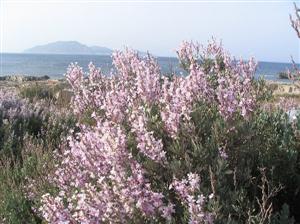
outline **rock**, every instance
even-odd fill
[[[289,79],[289,77],[287,73],[288,72],[279,72],[278,75],[279,79]]]

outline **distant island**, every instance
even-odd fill
[[[113,51],[113,50],[110,49],[106,47],[94,46],[88,46],[80,43],[76,41],[56,41],[58,42],[54,42],[43,45],[36,46],[26,50],[22,53],[35,54],[68,54],[75,55],[73,54],[88,55],[111,55]]]
[[[113,52],[113,50],[106,47],[96,46],[88,46],[77,41],[58,41],[54,42],[43,45],[36,46],[29,49],[24,50],[23,53],[30,54],[58,54],[77,55],[105,55],[110,56]],[[148,55],[146,54],[148,53],[142,51],[138,51],[138,53],[142,56]]]

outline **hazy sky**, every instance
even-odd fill
[[[223,1],[203,2],[190,1],[172,2],[137,1],[89,1],[67,0],[61,1],[41,0],[37,1],[18,0],[0,0],[1,4],[0,18],[1,28],[1,52],[21,52],[27,48],[60,40],[75,40],[88,45],[97,45],[117,49],[127,46],[144,51],[149,50],[152,54],[164,56],[175,55],[175,50],[182,40],[193,40],[204,43],[213,36],[222,40],[224,45],[234,56],[247,58],[254,55],[258,60],[286,62],[290,60],[291,54],[299,63],[300,42],[290,25],[289,14],[294,13],[292,1]]]

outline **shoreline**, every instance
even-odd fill
[[[64,77],[60,78],[61,79],[55,78],[50,78],[52,77],[46,75],[44,76],[21,75],[8,75],[6,76],[0,76],[0,88],[13,87],[17,87],[26,86],[30,85],[34,83],[36,84],[49,86],[54,85],[61,83],[63,83],[66,81]],[[266,80],[266,84],[273,90],[273,95],[278,97],[283,96],[298,96],[298,94],[300,98],[300,85],[298,85],[292,82],[293,81],[283,80]]]

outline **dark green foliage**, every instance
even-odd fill
[[[75,128],[76,118],[71,114],[62,114],[60,115],[51,113],[47,110],[53,105],[44,104],[39,111],[35,113],[21,114],[16,114],[13,119],[7,119],[0,110],[0,203],[0,223],[41,223],[42,221],[33,209],[34,205],[40,201],[38,196],[35,200],[29,199],[25,194],[30,179],[36,180],[35,186],[38,190],[35,192],[39,197],[44,192],[51,192],[49,183],[45,182],[45,178],[49,173],[54,162],[53,151],[58,148],[68,134],[70,130]]]
[[[21,188],[25,185],[24,173],[22,176],[22,171],[19,166],[15,164],[12,168],[9,164],[2,164],[0,174],[0,182],[1,192],[0,197],[1,201],[0,206],[0,220],[6,223],[41,223],[41,221],[32,209],[32,202],[25,197],[24,193],[24,189]],[[3,163],[3,156],[2,159],[1,163]],[[8,157],[5,159],[9,159]]]
[[[153,130],[156,136],[163,139],[164,149],[167,153],[168,165],[159,165],[137,154],[138,161],[142,162],[149,174],[148,177],[151,181],[151,187],[168,195],[168,187],[172,181],[174,173],[178,179],[185,178],[189,172],[199,173],[201,177],[201,193],[208,195],[214,192],[215,198],[213,203],[208,205],[208,209],[216,215],[216,223],[270,223],[272,218],[272,223],[292,223],[290,217],[294,216],[298,221],[299,195],[300,178],[299,161],[299,141],[295,134],[295,125],[290,122],[287,114],[282,111],[277,111],[270,113],[258,109],[248,121],[238,117],[233,121],[225,122],[214,107],[199,103],[192,115],[193,128],[182,126],[178,139],[173,140],[163,135],[162,127],[156,110],[151,111],[152,122],[149,123],[149,129]],[[168,196],[176,206],[176,215],[174,223],[187,223],[187,212],[178,200],[175,193]],[[272,213],[265,212],[258,202],[268,205],[272,204]],[[222,158],[219,151],[221,147],[226,153],[228,158]],[[272,195],[267,199],[263,196],[268,194]],[[300,123],[299,117],[296,122]]]
[[[287,204],[283,204],[281,211],[276,214],[272,217],[272,224],[294,224],[295,222],[294,218],[290,218],[289,206]]]

